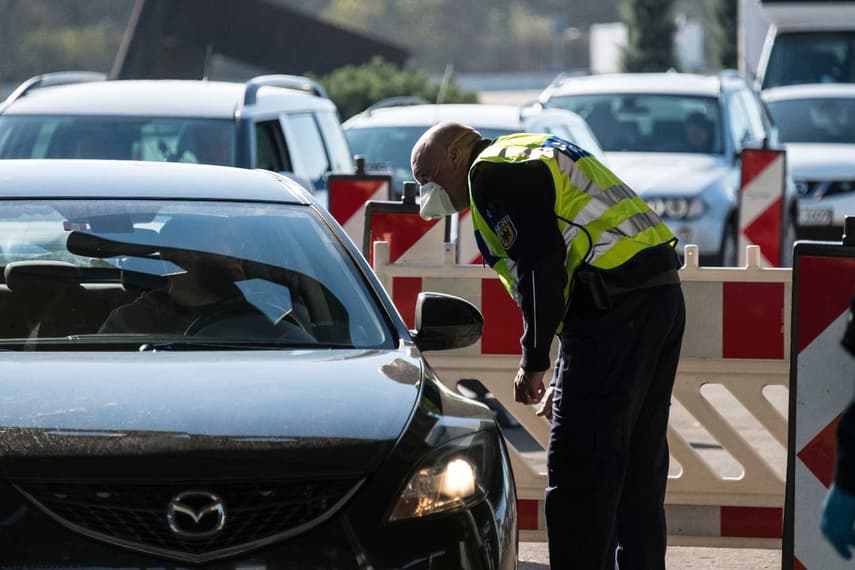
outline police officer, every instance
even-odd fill
[[[522,357],[515,381],[515,398],[522,403],[535,404],[545,396],[543,377],[549,367],[552,338],[558,333],[561,345],[555,369],[545,506],[552,568],[566,570],[598,570],[609,568],[656,570],[665,568],[666,531],[664,502],[669,456],[666,434],[670,400],[684,328],[685,314],[673,234],[636,194],[586,151],[565,140],[550,135],[516,134],[489,141],[467,125],[445,122],[426,131],[410,154],[414,177],[421,185],[420,211],[424,218],[442,217],[471,207],[476,240],[483,256],[521,308],[523,318]]]
[[[837,438],[837,448],[834,481],[822,505],[821,530],[826,538],[844,559],[851,559],[851,548],[855,546],[855,401],[844,412],[838,425]],[[855,357],[855,299],[853,299],[850,309],[850,318],[842,342],[842,347]]]

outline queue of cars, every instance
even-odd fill
[[[736,265],[736,214],[741,148],[786,142],[793,179],[786,191],[784,252],[798,231],[836,229],[851,208],[855,177],[850,171],[852,89],[848,87],[783,87],[764,93],[765,106],[744,79],[729,73],[711,77],[670,73],[557,79],[535,104],[523,107],[385,102],[340,125],[335,107],[316,83],[296,76],[263,76],[242,84],[199,81],[107,81],[93,73],[44,75],[23,84],[0,108],[0,160],[0,189],[1,357],[8,372],[0,389],[0,518],[3,522],[3,561],[16,567],[65,565],[151,567],[169,561],[235,568],[287,560],[309,567],[515,568],[517,555],[517,501],[506,447],[490,409],[445,390],[422,352],[464,346],[478,340],[484,320],[472,305],[453,297],[423,292],[416,307],[417,330],[409,331],[363,258],[326,211],[325,174],[353,171],[352,149],[395,178],[396,188],[408,177],[411,146],[426,129],[440,120],[465,121],[490,139],[517,131],[548,132],[577,143],[609,165],[669,223],[683,243],[698,243],[704,264]]]
[[[306,568],[516,568],[518,535],[515,489],[505,442],[489,408],[444,389],[421,352],[465,346],[479,339],[484,320],[475,307],[455,297],[422,292],[416,310],[417,330],[409,331],[365,261],[325,209],[326,172],[353,172],[353,161],[334,106],[317,85],[301,77],[266,76],[241,84],[200,81],[107,81],[95,74],[44,75],[23,84],[0,108],[0,184],[0,306],[0,354],[6,372],[0,390],[0,508],[3,564],[17,567],[152,567],[188,563],[214,568],[280,567],[283,561]]]

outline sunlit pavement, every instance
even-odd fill
[[[667,551],[667,570],[710,570],[715,569],[738,570],[778,570],[781,566],[781,551],[756,549],[672,547]],[[547,547],[545,543],[520,543],[520,561],[519,570],[545,570],[549,568]]]

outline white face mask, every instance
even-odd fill
[[[424,219],[428,220],[436,218],[441,218],[458,212],[453,205],[450,197],[445,189],[435,182],[428,182],[420,187],[420,216]]]

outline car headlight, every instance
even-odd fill
[[[416,518],[466,507],[479,501],[486,493],[486,486],[491,479],[492,467],[498,460],[494,435],[486,432],[474,434],[453,440],[433,452],[424,460],[410,477],[389,517],[390,522]]]
[[[687,220],[696,218],[702,215],[706,209],[706,205],[702,199],[698,197],[692,198],[655,198],[647,200],[649,207],[660,217],[679,220]]]

